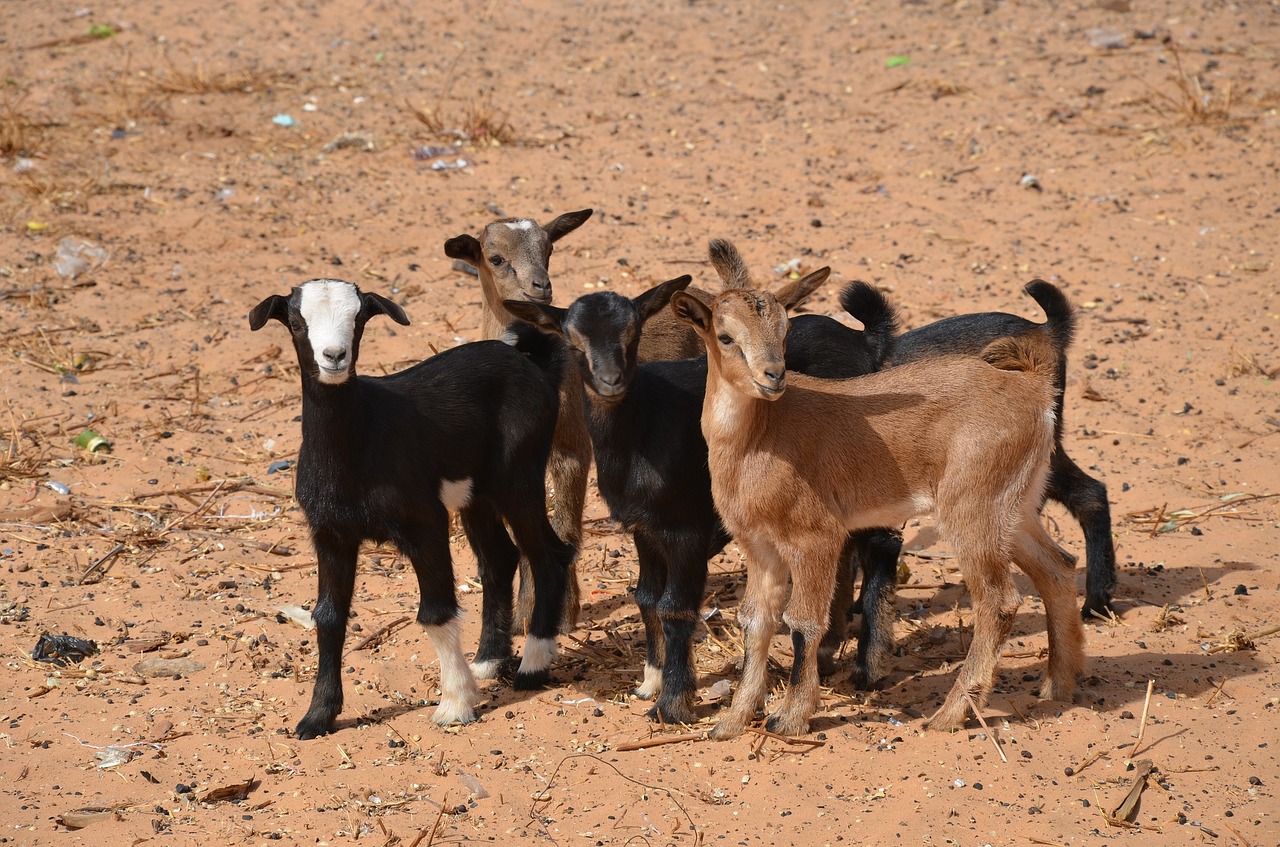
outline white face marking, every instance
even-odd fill
[[[512,229],[520,231],[526,231],[532,229],[535,225],[533,221],[525,219],[512,221],[505,222],[505,225]]]
[[[458,481],[442,480],[439,492],[439,497],[448,511],[457,511],[468,505],[471,499],[473,481],[469,477]]]
[[[349,375],[356,319],[359,314],[361,303],[355,286],[345,282],[330,280],[313,280],[301,285],[300,312],[307,325],[308,336],[319,371],[319,381],[328,384],[340,384],[346,381]]]
[[[443,625],[425,627],[426,633],[437,653],[440,667],[440,686],[442,694],[439,706],[433,716],[433,722],[444,725],[456,722],[469,723],[476,719],[474,707],[479,699],[478,686],[463,655],[460,644],[459,621],[457,617]]]

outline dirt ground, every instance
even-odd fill
[[[1,844],[801,844],[1280,844],[1279,625],[1280,303],[1277,292],[1280,6],[1273,2],[944,2],[626,3],[170,2],[93,4],[52,0],[7,13],[0,28],[0,397]],[[704,721],[695,727],[654,727],[628,689],[640,679],[643,634],[630,597],[637,559],[593,492],[582,559],[583,623],[562,645],[553,688],[532,694],[488,683],[480,723],[443,731],[429,721],[438,678],[432,650],[415,624],[416,583],[393,549],[365,550],[344,666],[346,705],[335,735],[300,743],[291,734],[310,697],[314,636],[279,610],[315,600],[315,561],[292,493],[300,407],[297,367],[280,326],[251,335],[245,315],[261,298],[316,276],[342,277],[402,302],[414,324],[370,323],[360,370],[384,373],[478,335],[478,285],[443,255],[443,242],[500,214],[538,218],[590,206],[593,219],[559,244],[552,266],[559,304],[601,286],[629,294],[685,272],[712,288],[707,239],[733,238],[763,282],[830,264],[835,278],[809,308],[834,315],[839,283],[863,278],[884,288],[910,328],[950,314],[994,308],[1041,319],[1021,285],[1038,276],[1060,284],[1080,309],[1066,396],[1067,449],[1109,486],[1119,563],[1118,620],[1087,623],[1089,671],[1074,705],[1036,701],[1046,645],[1042,607],[1029,588],[983,726],[948,735],[923,731],[969,642],[968,596],[926,521],[908,527],[895,668],[882,691],[864,694],[835,679],[807,736],[791,744],[752,734],[726,744],[697,739],[721,710],[710,687],[734,676],[743,563],[735,547],[714,560],[698,654]],[[62,667],[31,659],[42,633],[92,639],[102,653]],[[454,544],[469,647],[475,645],[479,603],[474,560],[461,537]],[[1083,554],[1079,526],[1052,504],[1045,519],[1067,548]],[[1156,769],[1127,821],[1113,816],[1143,770]],[[64,238],[106,251],[56,262]],[[73,442],[88,429],[110,444],[96,452]]]

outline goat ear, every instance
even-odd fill
[[[382,314],[386,315],[400,325],[410,325],[410,320],[402,307],[389,299],[372,292],[361,292],[364,310],[367,316]]]
[[[709,256],[712,264],[723,282],[725,289],[751,288],[750,274],[737,248],[729,241],[722,239],[713,239],[709,244]]]
[[[553,243],[565,235],[575,230],[588,220],[593,213],[593,209],[586,209],[562,214],[544,227],[544,229]]]
[[[775,298],[784,308],[789,310],[802,304],[829,278],[831,271],[830,267],[824,267],[796,281],[790,282],[781,287],[775,294]]]
[[[677,291],[671,298],[672,309],[678,318],[694,327],[703,338],[710,334],[712,317],[710,308],[695,297],[683,291]]]
[[[473,236],[465,234],[446,240],[444,247],[445,253],[448,257],[465,261],[478,267],[481,263],[483,252],[480,242]]]
[[[691,283],[692,278],[689,274],[683,276],[670,280],[652,288],[633,299],[633,303],[640,316],[641,323],[658,312],[671,302],[672,295],[683,290]]]
[[[504,300],[503,305],[511,314],[523,321],[559,337],[564,337],[563,322],[567,313],[567,309],[550,305],[518,300]]]
[[[256,331],[262,328],[270,318],[288,324],[288,298],[280,295],[270,295],[249,312],[249,323],[251,330]]]

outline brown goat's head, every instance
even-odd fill
[[[786,311],[773,295],[767,292],[743,288],[733,288],[718,295],[709,306],[683,292],[676,293],[671,300],[675,314],[695,329],[707,347],[709,366],[740,393],[767,400],[774,400],[781,396],[786,386],[785,344],[788,322]]]
[[[549,271],[549,264],[554,242],[583,224],[592,214],[591,208],[561,215],[544,227],[529,219],[505,218],[487,224],[479,238],[469,235],[459,235],[445,242],[445,252],[449,257],[462,260],[476,267],[482,283],[496,286],[497,301],[508,299],[550,304],[553,292]]]

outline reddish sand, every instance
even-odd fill
[[[1239,639],[1280,625],[1276,257],[1280,15],[1269,3],[812,3],[466,4],[177,2],[92,6],[56,1],[12,7],[0,32],[4,84],[0,113],[0,632],[4,632],[0,844],[347,844],[772,844],[1280,844],[1277,634]],[[585,612],[555,668],[556,687],[532,694],[488,683],[480,723],[442,730],[429,721],[438,680],[433,651],[412,619],[418,592],[407,565],[390,548],[365,551],[345,661],[346,706],[333,736],[301,743],[291,734],[311,695],[315,639],[277,610],[314,601],[315,565],[287,466],[300,444],[297,367],[280,326],[251,335],[244,316],[256,302],[313,276],[337,276],[396,298],[414,324],[370,323],[360,358],[364,373],[383,373],[477,336],[477,284],[443,256],[442,242],[501,213],[539,219],[586,206],[597,211],[552,260],[559,304],[600,285],[629,294],[687,271],[712,288],[707,239],[733,238],[763,282],[781,279],[774,267],[834,268],[834,280],[808,308],[834,315],[839,283],[863,278],[885,289],[909,326],[986,308],[1041,318],[1020,287],[1035,276],[1059,283],[1081,310],[1068,372],[1066,445],[1077,460],[1109,485],[1119,563],[1118,621],[1087,623],[1089,671],[1074,705],[1036,701],[1046,642],[1041,603],[1027,592],[983,727],[948,735],[921,730],[949,686],[970,637],[968,597],[926,522],[908,527],[910,581],[899,591],[896,666],[881,692],[857,693],[840,677],[800,742],[687,740],[630,752],[620,744],[706,731],[722,706],[707,702],[699,726],[655,728],[628,691],[641,677],[642,631],[630,597],[637,559],[593,492],[581,568]],[[701,691],[734,676],[743,561],[733,546],[714,561],[698,655]],[[94,639],[102,654],[63,669],[30,658],[42,632]],[[1137,756],[1157,769],[1129,823],[1108,822],[1141,771],[1128,768],[1149,679],[1155,688]],[[52,262],[67,237],[105,248],[110,258],[69,279]],[[471,649],[479,626],[474,558],[460,537],[454,545]],[[1083,555],[1079,529],[1061,507],[1045,517],[1066,548]],[[144,677],[134,666],[154,658],[196,661],[176,677]],[[94,454],[72,443],[90,428],[112,446]],[[414,147],[453,143],[458,152],[418,160]],[[475,132],[507,121],[502,144]]]

